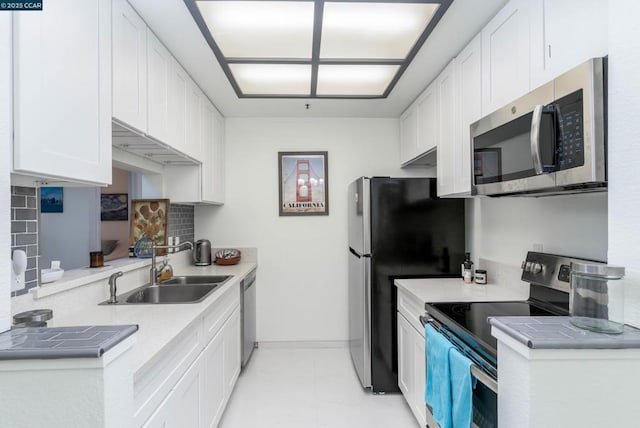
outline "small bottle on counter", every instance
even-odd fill
[[[468,284],[473,282],[473,263],[470,258],[470,253],[466,252],[468,253],[465,253],[465,260],[462,266],[462,270],[463,278],[464,282]]]
[[[166,239],[168,239],[167,244],[169,246],[173,246],[174,244],[174,237],[172,236],[170,236]],[[175,251],[175,249],[173,248],[169,248],[168,251],[168,253],[174,253]]]
[[[479,269],[475,270],[475,275],[474,279],[477,284],[487,284],[487,271],[483,269]]]
[[[179,246],[180,244],[180,238],[179,236],[175,236],[174,239],[174,244],[175,246]],[[174,248],[174,252],[179,252],[180,250],[176,248],[175,250]]]

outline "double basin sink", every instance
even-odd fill
[[[202,301],[218,288],[233,277],[229,275],[195,275],[193,276],[176,276],[170,279],[162,281],[157,285],[152,285],[148,284],[121,295],[117,296],[117,304],[121,305],[126,304],[166,304],[189,303],[197,303]],[[100,304],[108,304],[106,301]]]

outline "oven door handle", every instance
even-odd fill
[[[539,104],[535,106],[532,117],[531,124],[530,145],[533,164],[536,175],[541,175],[544,171],[540,150],[540,130],[544,106]]]

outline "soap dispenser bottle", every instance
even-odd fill
[[[473,279],[473,263],[470,258],[470,253],[468,252],[466,253],[465,254],[465,259],[462,265],[462,276],[465,283],[472,283]]]

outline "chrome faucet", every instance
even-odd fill
[[[157,285],[157,279],[159,275],[162,270],[167,265],[166,261],[159,271],[156,266],[156,249],[179,249],[184,246],[188,246],[190,250],[193,250],[193,245],[191,241],[186,241],[182,243],[177,245],[157,245],[153,241],[151,250],[152,260],[150,272],[150,285]]]
[[[123,276],[123,272],[119,271],[111,275],[108,280],[109,285],[110,289],[110,296],[108,300],[107,301],[108,304],[113,304],[117,303],[116,294],[117,292],[116,279]]]

